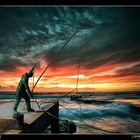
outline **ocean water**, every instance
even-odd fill
[[[51,94],[38,94],[35,99],[39,99],[45,102],[53,100],[58,100],[59,102],[59,115],[60,119],[65,120],[69,120],[75,122],[77,126],[77,133],[82,134],[123,134],[140,133],[140,93],[138,92],[116,92],[112,93],[77,93],[75,94],[80,94],[84,96],[84,98],[90,98],[98,100],[111,101],[113,102],[109,102],[99,103],[101,102],[86,103],[75,101],[70,99],[70,95],[74,93],[67,95],[61,93],[57,94],[49,93]],[[0,95],[0,100],[14,100],[15,98],[16,97],[12,94],[2,93]]]

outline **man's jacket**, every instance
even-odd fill
[[[15,92],[19,95],[24,96],[26,94],[27,94],[31,97],[33,97],[29,87],[28,84],[29,77],[27,73],[23,74],[21,79],[17,88],[17,92]]]

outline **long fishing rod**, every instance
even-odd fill
[[[77,29],[70,37],[59,51],[54,57],[50,63],[49,63],[40,76],[37,80],[32,89],[32,93],[33,91],[36,86],[38,82],[45,72],[53,62],[55,59],[61,52],[66,46],[75,34],[76,34],[82,23],[83,22],[86,20],[83,20]],[[45,58],[47,56],[43,57],[40,61],[37,61],[39,62],[35,64],[34,69],[38,63],[39,64],[41,60]],[[40,108],[40,107],[37,101],[36,102],[36,98],[35,101],[37,104],[39,108]],[[87,19],[87,18],[86,17],[86,19]],[[78,81],[77,80],[77,82],[78,82]]]
[[[40,76],[37,80],[32,89],[32,93],[33,91],[36,86],[38,82],[45,72],[54,61],[56,58],[66,46],[73,37],[77,32],[79,28],[79,26],[77,29],[70,37],[59,51],[54,57],[50,63],[49,63]]]
[[[51,65],[54,60],[61,52],[69,42],[76,33],[82,24],[83,23],[87,20],[86,19],[88,19],[88,17],[85,18],[85,20],[82,20],[81,25],[80,23],[77,29],[70,37],[68,41],[66,41],[66,42],[63,46],[58,53],[57,55],[56,53],[56,57],[55,55],[54,57],[50,63],[48,65],[44,71],[46,71],[49,66]],[[33,67],[32,70],[34,70],[37,65],[45,58],[46,58],[46,55],[40,59]],[[45,72],[43,72],[38,79],[35,84],[32,90],[33,91],[36,85],[44,73]]]
[[[36,63],[35,64],[32,69],[33,70],[36,66],[37,65],[45,58],[46,58],[46,55],[43,57]],[[88,19],[88,17],[86,17],[85,20],[82,21],[81,24],[85,22],[86,19]],[[67,45],[67,43],[72,39],[70,37],[69,41],[68,40],[65,44]],[[78,30],[78,28],[82,25],[78,25],[80,26],[76,29]],[[65,46],[66,45],[64,45],[64,46]]]
[[[82,21],[80,25],[79,25],[77,29],[70,37],[63,46],[60,50],[56,55],[55,57],[54,55],[54,57],[50,63],[49,63],[40,76],[37,80],[32,89],[32,93],[36,85],[45,72],[51,64],[52,64],[55,59],[61,52],[69,42],[72,38],[77,32],[78,30],[82,24],[83,23],[84,23],[87,18],[88,20],[88,17],[86,17],[85,20]],[[45,56],[39,60],[34,66],[32,69],[33,71],[37,64],[38,64],[47,56]]]
[[[45,72],[54,61],[56,58],[66,46],[77,32],[80,26],[77,28],[77,29],[70,37],[59,51],[54,57],[52,60],[47,66],[37,80],[34,85],[31,92],[33,93],[33,91],[36,86],[38,82]],[[36,66],[36,65],[40,63],[40,61],[46,57],[43,57],[42,59],[36,63],[32,69],[33,71],[34,69]],[[35,98],[34,97],[34,101],[38,104],[37,105],[40,109],[40,106]]]

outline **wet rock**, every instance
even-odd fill
[[[66,120],[62,121],[60,121],[59,125],[60,133],[75,133],[76,131],[76,126],[74,122]]]

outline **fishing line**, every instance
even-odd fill
[[[45,110],[43,108],[45,108],[45,105],[42,109],[43,109],[43,111],[47,112],[46,113],[54,118],[59,120],[60,121],[67,121],[65,120],[69,121],[73,121],[69,119],[68,118],[62,119],[60,119],[60,118],[55,116],[49,112]],[[86,126],[82,124],[81,123],[81,121],[77,120],[80,122],[80,124],[76,122],[74,122],[76,125],[82,127],[82,128]],[[91,131],[91,129],[86,127],[86,129],[87,129],[92,132],[94,131]],[[65,109],[67,109],[69,111],[66,107]],[[60,104],[59,103],[59,105],[60,105]],[[47,106],[47,105],[46,104],[46,106]],[[64,106],[63,105],[63,107],[64,107]]]
[[[45,72],[54,61],[57,57],[62,51],[66,46],[72,38],[77,32],[79,28],[77,28],[77,30],[70,36],[69,40],[65,42],[65,43],[61,49],[59,51],[54,57],[52,60],[47,66],[37,80],[34,85],[32,89],[32,93],[33,91],[36,86],[38,82]],[[65,94],[67,95],[71,93],[72,93],[75,89],[77,93],[79,93],[78,88],[78,86],[79,82],[78,84],[79,80],[79,76],[80,62],[78,68],[77,80],[76,84],[76,88],[71,91]],[[42,59],[43,59],[47,56],[43,57],[40,61],[36,63],[34,67],[36,67],[36,65],[40,63]],[[40,106],[36,100],[35,101],[37,104],[40,109]],[[82,112],[81,105],[80,106],[80,110],[82,114]],[[83,120],[82,123],[83,121],[86,125],[90,126],[87,124],[86,124]],[[34,84],[34,79],[33,82]],[[43,108],[42,109],[43,111]]]
[[[77,90],[75,91],[79,94],[78,88],[79,82],[80,66],[80,58],[79,56],[78,70],[77,74],[76,87],[74,90]],[[106,131],[107,132],[112,133],[114,132],[109,132],[110,131],[103,130],[99,128],[97,128],[94,126],[92,126],[86,123],[84,120],[80,119],[80,122],[82,122],[88,127],[92,129],[97,129],[102,131]],[[80,108],[81,116],[83,116],[83,113],[82,108],[80,102],[79,104]],[[58,104],[61,106],[73,114],[73,112],[67,108],[62,105]]]
[[[79,80],[80,66],[80,56],[79,59],[78,70],[77,74],[76,87],[73,91],[76,90],[77,92],[78,93],[79,93],[78,88]],[[86,123],[84,120],[81,119],[77,121],[84,123],[87,127],[86,128],[88,127],[90,129],[97,129],[103,131],[107,131],[105,132],[113,133],[105,130],[103,130],[94,126],[92,126]],[[72,111],[59,103],[60,107],[61,106],[73,114],[74,114]],[[79,103],[81,115],[83,116],[83,112],[81,106],[81,104]]]
[[[97,129],[105,132],[113,133],[115,132],[112,132],[98,128],[94,126],[92,126],[88,124],[84,121],[82,120],[78,120],[79,122],[85,124],[86,128],[92,129],[96,129],[97,131]],[[71,110],[60,104],[58,104],[68,111],[73,115],[74,114]]]

